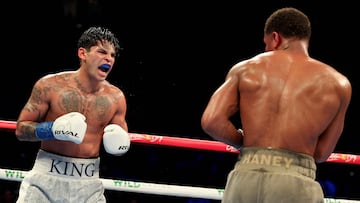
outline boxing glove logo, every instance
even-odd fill
[[[119,146],[118,150],[125,151],[127,151],[129,147],[128,145],[121,145],[123,146]]]
[[[74,137],[79,138],[78,133],[75,133],[71,131],[57,130],[54,131],[55,136],[60,135],[70,136]]]

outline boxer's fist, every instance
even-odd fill
[[[54,135],[55,138],[59,140],[66,140],[71,141],[77,144],[80,144],[83,140],[87,127],[85,120],[86,119],[84,115],[80,113],[76,112],[72,112],[67,114],[66,114],[56,119],[52,127],[52,131]]]
[[[35,131],[37,136],[40,140],[45,140],[54,139],[67,141],[71,141],[79,145],[83,141],[87,127],[85,120],[86,119],[84,115],[78,112],[72,112],[59,117],[53,122],[44,122],[38,124]]]
[[[126,153],[129,149],[130,145],[130,137],[128,133],[120,126],[116,124],[110,124],[105,127],[103,137],[103,144],[106,152],[110,154],[117,155],[122,155]]]
[[[243,137],[244,135],[244,133],[242,129],[240,128],[236,130],[238,131],[236,132],[239,132]]]

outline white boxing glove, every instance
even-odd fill
[[[53,122],[43,122],[38,124],[35,130],[36,136],[41,140],[48,140],[55,139],[60,140],[71,141],[79,145],[83,141],[87,127],[87,125],[85,121],[86,119],[84,115],[78,112],[72,112],[59,117]]]
[[[130,146],[130,135],[120,126],[116,124],[110,124],[105,127],[103,137],[103,144],[105,149],[107,153],[119,156],[124,154],[129,150]]]
[[[242,129],[240,128],[236,130],[238,131],[236,132],[239,132],[243,137],[244,135],[244,133]]]

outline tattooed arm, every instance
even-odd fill
[[[50,89],[47,85],[49,80],[52,79],[48,76],[46,76],[37,81],[34,86],[31,93],[30,97],[25,105],[21,111],[19,116],[17,122],[15,133],[18,140],[23,141],[40,141],[35,134],[36,125],[40,122],[44,121],[45,116],[49,108],[49,95],[48,93]]]

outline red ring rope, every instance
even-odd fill
[[[137,143],[152,144],[170,146],[187,148],[194,149],[206,150],[224,152],[239,153],[239,151],[233,147],[225,144],[221,142],[215,141],[196,139],[185,138],[166,136],[162,136],[146,134],[129,133],[131,137],[131,141]],[[350,154],[332,153],[330,157],[328,158],[327,162],[341,163],[350,164],[356,164],[360,165],[360,156],[358,155]],[[0,120],[0,129],[4,129],[12,131],[16,129],[16,121],[10,121]]]

